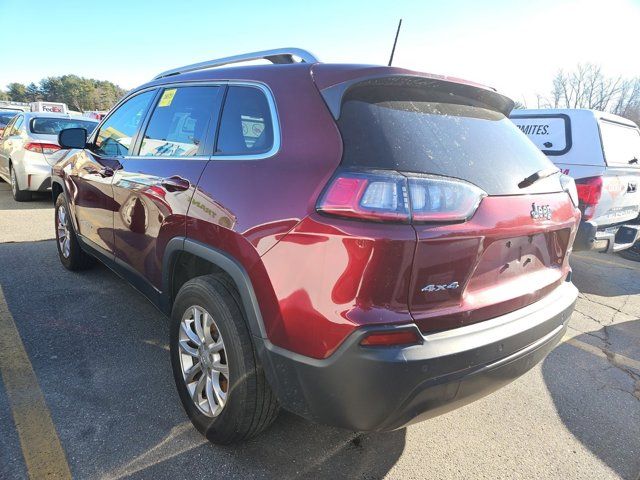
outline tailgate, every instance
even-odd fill
[[[416,226],[418,241],[410,287],[410,311],[422,332],[429,332],[443,330],[492,318],[518,309],[535,302],[553,290],[565,280],[569,271],[567,252],[574,239],[579,216],[565,192],[539,195],[485,197],[472,220],[466,223],[452,226]],[[532,218],[532,206],[548,206],[551,210],[551,218]]]
[[[602,195],[592,218],[597,225],[601,226],[630,221],[637,217],[640,209],[640,130],[632,123],[620,118],[603,117],[599,119],[599,125],[602,142],[602,146],[607,168],[603,177]]]
[[[602,179],[602,192],[600,200],[595,208],[595,212],[592,218],[595,224],[600,227],[634,220],[640,214],[640,168],[638,172],[628,171],[621,171],[612,169],[608,169]]]

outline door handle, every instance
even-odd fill
[[[162,179],[160,183],[166,190],[170,192],[185,191],[189,189],[191,185],[189,181],[179,176],[173,176],[166,178]]]

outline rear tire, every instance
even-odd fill
[[[12,165],[10,165],[10,177],[11,183],[10,181],[12,193],[14,200],[19,202],[30,201],[32,198],[32,192],[25,190],[21,190],[14,169]]]
[[[213,443],[226,444],[242,441],[257,435],[269,426],[276,417],[279,409],[277,400],[269,386],[261,366],[257,360],[253,342],[242,312],[230,285],[212,275],[194,278],[184,284],[177,296],[172,310],[170,334],[171,359],[174,377],[179,395],[185,410],[197,430]]]
[[[76,236],[71,219],[67,202],[61,193],[57,198],[55,204],[55,223],[56,243],[60,261],[65,268],[71,271],[75,271],[87,269],[95,264],[95,259],[81,249]]]

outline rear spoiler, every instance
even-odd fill
[[[514,106],[514,102],[509,98],[485,87],[466,84],[440,79],[424,77],[417,75],[393,74],[383,74],[348,80],[331,86],[320,91],[335,121],[339,119],[343,99],[352,87],[394,85],[407,87],[444,90],[452,94],[468,98],[473,105],[497,111],[508,117]]]

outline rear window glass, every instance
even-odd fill
[[[16,114],[17,113],[8,113],[0,112],[0,128],[2,128],[6,126]]]
[[[613,122],[601,120],[600,127],[604,152],[607,164],[612,165],[638,166],[640,162],[640,131],[636,128]]]
[[[475,100],[434,87],[413,87],[390,85],[367,85],[353,87],[345,94],[338,123],[344,143],[343,165],[433,174],[463,179],[477,185],[491,195],[519,194],[534,191],[556,191],[560,188],[557,178],[541,180],[527,189],[519,189],[517,184],[525,178],[542,169],[553,168],[552,164],[507,117]]]
[[[30,128],[32,133],[37,134],[57,135],[61,130],[71,128],[85,128],[89,134],[92,132],[98,124],[98,122],[87,120],[81,120],[66,118],[58,118],[40,117],[31,120]]]

